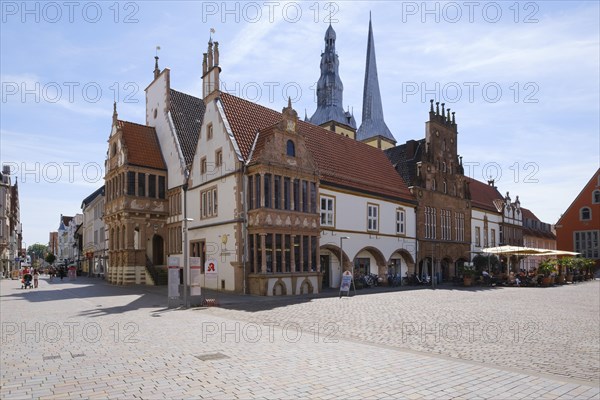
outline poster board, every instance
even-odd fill
[[[354,284],[353,277],[351,271],[344,271],[341,278],[340,290],[339,295],[340,299],[343,295],[349,296],[351,286],[355,285]],[[356,293],[355,286],[354,288],[354,289]]]
[[[190,294],[192,296],[201,296],[201,284],[202,272],[201,257],[190,257],[189,261],[190,269],[190,287],[191,285]]]
[[[179,291],[180,279],[180,275],[179,258],[175,257],[168,257],[168,298],[179,298],[180,294]]]

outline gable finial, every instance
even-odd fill
[[[288,96],[288,108],[292,109],[290,108],[292,108],[291,97],[292,96]]]
[[[158,67],[158,62],[159,58],[158,53],[160,49],[160,46],[156,46],[155,61],[155,67],[153,72],[154,74],[154,79],[155,79],[159,76],[160,72],[159,65]]]
[[[434,101],[432,98],[430,101],[430,112],[433,113],[434,111],[433,105]]]
[[[113,124],[117,125],[116,124],[118,119],[117,107],[117,105],[116,101],[114,101],[113,106]]]

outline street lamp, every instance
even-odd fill
[[[187,167],[184,172],[184,177],[185,181],[182,187],[184,192],[184,204],[183,209],[184,213],[183,224],[183,270],[183,298],[184,308],[189,308],[189,298],[188,293],[189,279],[188,256],[187,235],[188,231],[187,224],[188,221],[192,221],[194,220],[187,217],[187,198],[188,184],[190,173]]]

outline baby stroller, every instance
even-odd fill
[[[32,281],[32,275],[30,274],[24,274],[21,283],[22,281],[22,289],[33,288]]]

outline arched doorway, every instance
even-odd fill
[[[442,281],[446,282],[449,281],[454,274],[454,271],[451,271],[451,266],[453,266],[453,262],[452,261],[449,257],[446,257],[441,260],[441,267]]]
[[[164,243],[163,238],[159,235],[154,235],[152,239],[152,261],[153,265],[164,265]]]

